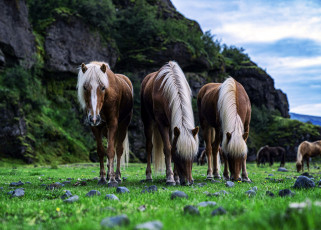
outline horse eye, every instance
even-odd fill
[[[101,89],[102,91],[106,89],[105,88],[104,85]]]

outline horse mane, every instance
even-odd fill
[[[217,107],[220,115],[220,119],[221,123],[223,136],[222,147],[224,153],[228,153],[235,157],[240,157],[246,155],[248,150],[246,143],[243,138],[244,126],[240,117],[237,110],[237,89],[235,80],[231,77],[230,77],[224,81],[220,87],[218,103]],[[232,135],[228,142],[226,135],[228,131]]]
[[[107,64],[109,63],[93,61],[88,64],[86,64],[87,69],[85,73],[84,74],[80,66],[79,68],[77,85],[78,95],[78,99],[80,104],[83,109],[85,109],[86,104],[85,103],[84,94],[84,90],[83,86],[88,83],[96,82],[98,84],[103,84],[107,89],[109,85],[108,76],[107,74],[102,72],[100,68],[104,63],[110,70],[110,66]]]
[[[190,158],[194,157],[198,150],[198,136],[193,137],[191,130],[195,128],[194,119],[191,101],[192,93],[188,83],[184,74],[182,70],[177,63],[173,61],[169,61],[167,64],[162,67],[156,77],[156,80],[160,80],[164,76],[161,86],[163,94],[168,101],[171,113],[171,126],[172,140],[174,136],[174,128],[178,127],[180,131],[180,135],[177,142],[177,149],[180,155],[184,158]]]

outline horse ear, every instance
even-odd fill
[[[101,68],[100,68],[103,73],[106,73],[107,68],[105,64],[102,64]]]
[[[192,131],[192,133],[194,137],[198,134],[199,130],[199,128],[197,125]]]
[[[227,142],[229,142],[231,138],[231,133],[227,132],[226,134]]]
[[[179,137],[180,133],[180,131],[178,127],[175,127],[174,130],[174,135],[177,139]]]
[[[242,136],[244,140],[246,140],[248,136],[249,133],[247,132],[245,132]]]
[[[87,68],[85,64],[83,62],[81,65],[82,72],[85,73],[87,70]]]

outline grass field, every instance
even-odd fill
[[[165,229],[263,229],[321,229],[321,207],[314,205],[301,211],[288,211],[289,204],[293,202],[302,202],[308,199],[312,201],[321,201],[321,189],[317,187],[309,190],[296,190],[291,188],[294,184],[295,180],[294,176],[298,176],[293,163],[285,165],[289,172],[278,172],[276,163],[272,168],[267,166],[258,168],[255,164],[248,164],[249,177],[253,180],[253,183],[235,183],[235,187],[227,188],[224,181],[220,183],[213,183],[204,180],[207,168],[195,165],[193,169],[194,186],[184,186],[166,187],[162,176],[154,177],[154,181],[150,183],[139,182],[145,178],[145,164],[131,164],[122,171],[122,176],[128,179],[121,184],[129,189],[131,193],[123,194],[115,194],[116,188],[100,187],[93,178],[98,176],[99,170],[98,164],[84,164],[62,165],[55,169],[50,167],[29,167],[25,166],[9,167],[0,167],[0,191],[0,229],[101,229],[100,222],[106,217],[127,214],[131,224],[117,228],[126,229],[134,229],[136,225],[147,221],[158,220],[162,222]],[[187,205],[196,205],[203,201],[215,201],[217,206],[199,207],[200,216],[184,214],[183,208]],[[8,185],[12,182],[31,182],[31,184],[24,184],[25,195],[21,197],[10,198],[7,192],[14,190]],[[59,198],[65,190],[70,190],[73,195],[79,195],[79,200],[74,203],[65,203]],[[42,184],[48,184],[64,181],[72,177],[71,184],[66,184],[63,188],[51,191],[46,189]],[[171,200],[171,193],[176,190],[184,191],[188,195],[188,199],[177,199]],[[278,190],[288,188],[295,192],[294,197],[279,197]],[[211,212],[221,205],[227,211],[226,215],[211,216]],[[156,185],[159,190],[154,193],[140,193],[148,185]],[[258,190],[254,197],[249,197],[244,193],[253,186],[257,186]],[[316,183],[320,178],[320,171],[313,166],[309,173],[314,176]],[[213,193],[224,189],[230,194],[218,196],[207,196],[206,192]],[[118,195],[119,201],[113,201],[105,199],[105,194],[113,194]],[[101,196],[85,197],[90,190],[97,190],[101,192]],[[79,179],[89,179],[86,186],[73,186]],[[267,196],[266,191],[276,193],[274,198]],[[270,173],[274,174],[275,180],[266,179]],[[137,209],[142,205],[146,206],[145,212]],[[207,184],[202,187],[196,184],[204,182]]]

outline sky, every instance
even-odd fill
[[[195,20],[199,23],[204,32],[210,30],[222,44],[233,45],[237,47],[242,47],[252,60],[265,70],[274,80],[276,88],[280,89],[287,94],[290,106],[290,112],[309,115],[321,116],[321,1],[315,0],[197,0],[171,0],[178,11],[188,18]]]

